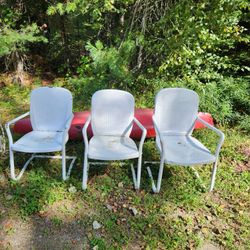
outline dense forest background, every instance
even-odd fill
[[[201,100],[200,110],[212,113],[217,122],[240,126],[244,130],[250,131],[250,122],[249,45],[250,4],[248,0],[95,0],[91,1],[83,0],[56,1],[28,0],[0,0],[0,69],[3,74],[12,72],[12,80],[13,84],[25,85],[25,74],[53,77],[64,77],[66,86],[75,94],[84,97],[87,101],[95,91],[102,88],[117,88],[130,91],[136,96],[139,106],[153,106],[155,93],[161,88],[178,86],[192,89],[198,92]]]

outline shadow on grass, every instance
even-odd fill
[[[14,249],[29,249],[34,247],[36,249],[83,249],[83,244],[88,244],[86,239],[85,228],[80,219],[68,218],[62,218],[58,219],[55,214],[48,217],[42,211],[47,207],[53,206],[52,204],[66,200],[71,200],[74,195],[68,191],[71,185],[71,182],[63,182],[61,178],[61,160],[35,159],[30,163],[21,180],[17,182],[9,180],[9,162],[8,157],[4,157],[1,162],[0,196],[2,200],[0,218],[0,248],[3,249],[10,247]],[[73,179],[79,179],[80,166],[78,162],[72,172]],[[25,154],[18,154],[16,156],[17,165],[22,165],[20,163],[25,161],[28,156]]]

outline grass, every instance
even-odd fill
[[[152,194],[149,179],[143,167],[141,189],[138,193],[133,190],[132,179],[129,166],[121,166],[116,163],[107,163],[107,166],[91,166],[89,174],[88,191],[81,191],[83,146],[82,142],[69,142],[66,149],[70,155],[77,155],[77,162],[73,169],[71,177],[66,183],[61,180],[61,168],[60,161],[56,160],[37,159],[33,161],[19,182],[9,181],[9,174],[8,155],[1,156],[0,167],[0,248],[12,249],[10,240],[9,246],[6,241],[15,235],[18,230],[14,222],[20,220],[30,226],[34,236],[37,231],[41,232],[43,239],[56,232],[74,235],[74,231],[79,236],[79,243],[82,249],[91,249],[97,246],[101,249],[142,249],[196,249],[208,242],[223,249],[250,249],[249,240],[250,236],[249,195],[250,173],[246,171],[240,173],[235,171],[236,167],[240,164],[249,164],[249,157],[242,148],[250,148],[250,141],[248,136],[236,128],[220,127],[226,133],[226,139],[220,157],[215,189],[213,193],[204,192],[199,182],[188,168],[176,166],[165,166],[161,191],[158,195]],[[29,95],[31,88],[24,89],[16,86],[8,86],[0,90],[0,109],[3,123],[23,113],[29,109]],[[214,149],[216,144],[216,136],[208,130],[195,131],[195,136]],[[144,147],[144,160],[157,160],[159,156],[155,148],[154,140],[147,140]],[[197,168],[205,183],[209,183],[210,166]],[[75,249],[78,239],[67,237],[62,249]],[[92,224],[95,219],[103,226],[98,230],[93,230]],[[47,221],[51,223],[48,228],[43,228],[37,221]],[[22,163],[27,156],[19,155],[16,161]],[[136,208],[138,213],[135,217],[131,212],[130,207]],[[152,166],[154,176],[157,176],[158,166]],[[76,187],[76,192],[69,192],[71,186]],[[44,243],[42,249],[53,249]],[[77,105],[74,109],[79,110],[84,109]],[[31,240],[37,240],[35,236]]]

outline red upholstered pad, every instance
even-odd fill
[[[83,112],[75,112],[74,115],[69,132],[69,138],[72,140],[82,140],[82,129],[90,113],[88,110]],[[155,131],[153,125],[152,117],[153,113],[153,109],[135,109],[135,116],[142,124],[147,130],[147,138],[155,137]],[[15,123],[14,128],[14,132],[20,134],[25,134],[33,130],[29,118],[25,118]],[[141,135],[141,131],[139,127],[134,123],[130,137],[136,139],[140,139]],[[212,116],[208,113],[199,112],[198,116],[210,124],[214,125]],[[194,128],[197,129],[204,128],[204,125],[197,121]],[[90,124],[87,131],[90,138],[93,135],[92,130]]]

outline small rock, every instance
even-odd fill
[[[213,220],[212,219],[212,217],[208,215],[206,215],[205,218],[209,221]]]
[[[76,187],[74,186],[70,186],[68,190],[70,193],[76,193],[77,191]]]
[[[6,198],[6,200],[10,200],[14,197],[11,195],[7,195]]]
[[[208,235],[209,233],[209,232],[208,228],[204,227],[201,229],[201,231],[204,235]]]
[[[111,211],[112,211],[112,206],[108,204],[106,204],[106,208]]]
[[[130,207],[129,209],[132,213],[135,217],[138,213],[137,209],[133,207]]]
[[[99,249],[98,245],[97,245],[93,247],[93,250],[98,250]]]
[[[100,229],[102,226],[101,224],[96,221],[94,221],[93,224],[93,229],[96,230]]]
[[[213,233],[218,234],[222,233],[221,232],[218,228],[214,228],[212,229]]]
[[[124,184],[123,186],[123,182],[119,182],[118,185],[119,188],[123,188]]]
[[[92,237],[92,233],[89,232],[87,235],[88,239],[91,239]]]
[[[215,245],[208,242],[207,242],[201,247],[197,249],[200,250],[219,250],[220,248],[216,246]]]

